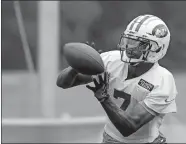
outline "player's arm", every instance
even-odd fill
[[[111,98],[108,98],[108,99],[101,103],[101,104],[108,116],[111,121],[124,137],[128,137],[129,136],[135,132],[144,125],[150,121],[156,116],[154,115],[158,115],[159,114],[151,110],[147,107],[142,106],[140,103],[136,104],[136,106],[135,107],[130,109],[130,108],[125,111],[123,110],[114,103]],[[149,112],[150,111],[154,112],[153,113],[153,114]]]
[[[107,72],[105,72],[104,77],[104,81],[102,77],[102,76],[99,75],[98,78],[99,78],[99,82],[95,79],[93,77],[93,79],[95,86],[96,87],[94,87],[87,85],[87,89],[88,88],[94,92],[96,98],[100,101],[102,106],[107,114],[109,118],[115,126],[120,132],[124,137],[126,137],[132,134],[138,130],[141,127],[153,119],[157,113],[153,112],[153,114],[149,112],[146,108],[144,108],[141,104],[137,103],[135,107],[130,108],[129,106],[126,112],[122,106],[121,108],[116,105],[110,97],[108,93],[107,92],[108,86],[109,76]],[[124,92],[120,92],[119,95],[123,95],[124,97],[125,93]]]
[[[71,67],[70,66],[68,67],[62,71],[60,73],[58,76],[56,83],[58,87],[60,87],[64,89],[70,88],[76,86],[89,83],[93,81],[92,80],[91,76],[82,74],[77,72]],[[98,51],[100,54],[104,62],[106,63],[107,59],[107,54],[103,54],[101,55],[102,51],[103,52],[102,50],[98,50]],[[87,40],[86,44],[87,44],[94,48],[95,47],[95,43],[93,42],[89,43]]]
[[[96,98],[100,101],[102,106],[107,114],[109,118],[122,135],[125,137],[129,136],[135,132],[144,125],[152,120],[156,116],[160,114],[164,114],[176,111],[176,107],[174,99],[175,99],[176,93],[176,88],[173,80],[162,80],[163,85],[162,85],[157,88],[147,96],[146,97],[143,101],[139,102],[135,101],[138,103],[134,107],[125,107],[124,103],[130,100],[127,95],[123,92],[117,94],[126,98],[121,108],[116,105],[112,100],[107,92],[108,82],[107,73],[105,73],[104,77],[104,81],[101,76],[97,76],[99,77],[99,82],[95,79],[93,79],[95,86],[95,87],[88,86],[86,87],[93,91]],[[127,108],[127,111],[125,111],[126,109]],[[166,100],[169,99],[168,101]]]
[[[69,66],[70,67],[68,67],[60,72],[60,74],[59,74],[56,82],[57,86],[62,88],[65,89],[80,85],[85,84],[86,84],[92,81],[92,80],[91,76],[81,74],[75,71],[73,68]]]

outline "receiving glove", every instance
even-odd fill
[[[94,92],[94,96],[99,100],[97,101],[103,102],[110,97],[108,93],[109,83],[109,78],[110,76],[108,72],[104,72],[104,78],[103,80],[102,75],[98,75],[99,82],[98,80],[95,79],[97,78],[93,78],[93,80],[95,87],[89,86],[91,85],[86,85],[86,87]]]

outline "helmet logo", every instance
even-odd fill
[[[152,35],[157,37],[160,38],[166,37],[168,33],[168,31],[165,25],[161,24],[157,25],[152,31]]]

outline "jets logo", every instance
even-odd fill
[[[160,38],[166,37],[168,33],[168,31],[165,25],[161,24],[157,25],[152,31],[152,35],[157,37]]]

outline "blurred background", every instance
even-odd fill
[[[93,94],[83,86],[65,90],[59,88],[55,85],[57,76],[60,71],[68,66],[62,55],[62,48],[65,43],[70,42],[79,42],[94,41],[96,44],[96,49],[107,51],[115,49],[121,34],[125,29],[129,21],[141,14],[153,14],[163,19],[168,26],[171,32],[171,45],[165,58],[160,61],[160,64],[170,70],[174,75],[177,87],[179,93],[177,99],[178,113],[166,116],[162,130],[167,138],[168,142],[186,142],[186,118],[185,107],[186,97],[185,93],[186,69],[186,38],[186,27],[185,23],[186,1],[60,1],[2,1],[1,5],[2,17],[2,48],[1,46],[2,56],[2,142],[29,142],[33,143],[54,142],[100,142],[103,129],[106,120],[105,113],[101,106],[93,96]]]

